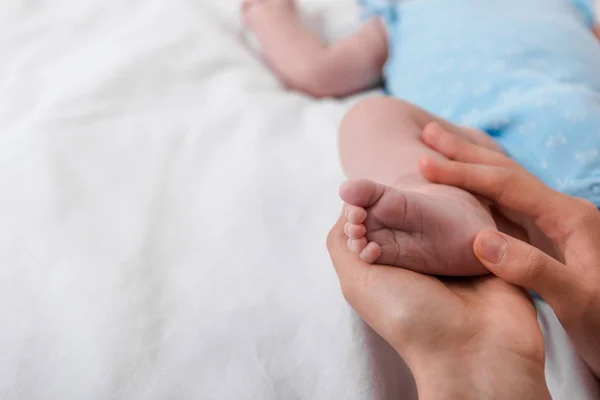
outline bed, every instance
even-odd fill
[[[353,314],[343,299],[324,245],[325,235],[339,214],[338,185],[343,179],[336,153],[336,126],[349,105],[358,98],[318,101],[284,90],[264,66],[238,22],[238,1],[230,0],[33,0],[0,2],[0,261],[0,399],[257,399],[414,399],[416,394],[412,377],[400,359]],[[556,319],[543,303],[538,306],[548,348],[548,380],[556,399],[590,399],[599,395],[593,379],[572,350]],[[341,37],[355,27],[357,11],[351,0],[299,1],[309,26],[329,38]]]

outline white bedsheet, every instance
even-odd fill
[[[237,16],[238,1],[214,0],[21,0],[0,1],[0,373],[0,399],[307,399],[395,399],[416,397],[410,374],[390,349],[360,323],[343,301],[323,241],[338,212],[337,185],[343,180],[336,154],[336,127],[348,102],[312,100],[283,90],[243,41]],[[594,382],[574,355],[551,313],[542,306],[542,318],[549,344],[549,380],[557,399],[590,398]],[[330,37],[344,35],[356,13],[350,0],[301,2],[313,27]]]

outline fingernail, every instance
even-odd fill
[[[501,236],[495,233],[491,232],[483,233],[483,237],[480,238],[479,247],[479,253],[481,257],[489,262],[497,265],[501,263],[505,255],[508,246],[508,242]]]

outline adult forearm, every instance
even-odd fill
[[[447,362],[440,360],[432,360],[413,369],[420,400],[481,399],[552,399],[546,384],[543,363],[537,363],[515,356],[490,352],[487,354],[474,356],[467,358],[451,360]]]

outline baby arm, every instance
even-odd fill
[[[316,97],[339,97],[352,94],[375,85],[381,78],[383,68],[388,57],[387,36],[382,20],[372,19],[364,24],[358,32],[332,45],[327,45],[319,38],[304,27],[299,20],[292,0],[249,0],[244,5],[242,10],[245,21],[257,36],[266,60],[277,75],[287,86]]]

